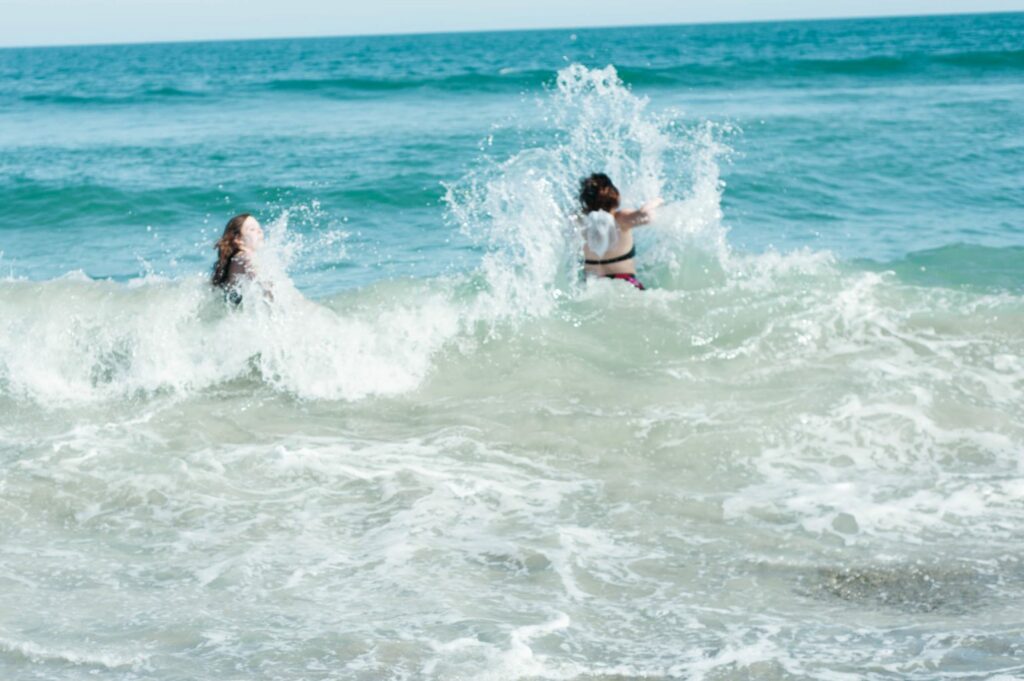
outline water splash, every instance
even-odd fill
[[[643,260],[653,263],[678,263],[680,252],[698,243],[704,252],[710,244],[713,259],[724,255],[726,242],[720,206],[722,186],[717,161],[729,151],[722,138],[727,129],[707,123],[691,129],[681,124],[678,113],[651,113],[647,98],[635,95],[621,80],[613,66],[594,70],[575,63],[559,72],[554,90],[541,105],[547,119],[555,128],[553,145],[525,149],[501,162],[484,162],[483,167],[448,187],[446,201],[454,221],[462,231],[489,249],[481,269],[487,286],[479,302],[499,319],[549,314],[558,299],[578,288],[581,241],[573,217],[580,212],[577,195],[580,179],[594,172],[607,172],[620,188],[626,204],[637,206],[661,195],[670,199],[653,226],[637,238],[650,242]]]

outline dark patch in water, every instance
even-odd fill
[[[551,566],[549,559],[541,553],[527,551],[520,555],[488,552],[480,554],[477,558],[478,562],[492,568],[505,570],[514,573],[529,575],[548,570]]]
[[[780,679],[791,678],[782,665],[773,660],[758,660],[745,665],[735,662],[729,662],[708,671],[702,678],[708,681],[767,681],[771,679]],[[573,677],[572,681],[665,681],[679,678],[677,674],[666,675],[645,673],[636,675],[611,673],[607,674],[599,673],[592,673]]]
[[[810,590],[813,596],[835,598],[854,603],[885,607],[909,613],[933,613],[962,614],[982,606],[991,584],[996,580],[991,576],[967,569],[909,564],[880,567],[823,568],[818,570],[815,583]]]
[[[588,673],[571,678],[571,681],[665,681],[671,677],[659,675],[655,676],[645,674],[641,675],[609,674],[596,673]]]
[[[111,384],[125,379],[131,370],[133,352],[130,343],[127,339],[121,339],[115,346],[100,353],[90,371],[90,382],[93,387],[98,387]]]

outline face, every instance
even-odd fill
[[[240,235],[241,245],[248,250],[257,250],[263,245],[264,239],[263,231],[260,225],[256,219],[252,217],[248,217],[243,224],[240,230]]]

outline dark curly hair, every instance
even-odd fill
[[[612,212],[620,206],[620,195],[618,190],[607,175],[603,173],[595,173],[581,181],[579,198],[585,213],[600,211]]]

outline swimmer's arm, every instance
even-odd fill
[[[264,296],[264,299],[270,302],[274,302],[273,288],[272,283],[264,281],[258,281]]]
[[[655,210],[664,203],[663,199],[659,197],[646,203],[639,210],[621,210],[616,212],[615,217],[620,226],[626,228],[630,228],[648,224],[653,218]]]
[[[263,294],[264,299],[270,302],[274,302],[273,290],[273,286],[271,282],[259,276],[258,267],[250,258],[243,257],[239,259],[239,266],[241,274],[253,282],[259,287]]]
[[[274,302],[273,287],[273,282],[259,276],[258,272],[255,267],[250,267],[248,274],[250,278],[259,288],[263,295],[263,299],[269,302]]]

